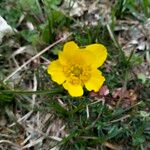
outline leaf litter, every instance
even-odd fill
[[[33,147],[36,149],[43,149],[47,150],[49,146],[50,147],[55,147],[52,149],[59,149],[59,147],[55,146],[58,142],[62,141],[63,138],[68,136],[68,134],[64,120],[60,118],[55,116],[53,112],[50,111],[49,113],[39,110],[41,105],[42,105],[40,97],[33,94],[31,97],[25,96],[24,97],[18,96],[17,99],[18,103],[27,103],[27,106],[15,106],[12,110],[6,112],[7,116],[13,116],[15,119],[15,121],[8,122],[7,118],[4,114],[0,113],[0,121],[1,119],[0,129],[1,133],[0,134],[0,148],[5,149],[29,149]],[[114,31],[118,33],[117,39],[122,46],[126,56],[129,56],[132,50],[139,55],[143,55],[143,63],[135,65],[132,71],[140,78],[144,84],[149,80],[150,76],[150,50],[149,52],[150,44],[150,22],[148,18],[142,25],[139,21],[131,20],[127,18],[123,20],[117,19],[117,24]],[[100,20],[103,26],[105,26],[112,23],[111,12],[111,3],[95,1],[75,1],[70,4],[68,0],[65,0],[60,9],[65,10],[71,9],[68,12],[70,17],[77,19],[82,24],[88,25],[89,27],[98,25]],[[98,93],[90,92],[89,96],[93,98],[102,100],[109,108],[114,109],[120,100],[119,106],[123,108],[129,108],[133,106],[138,103],[139,99],[138,91],[136,89],[120,87],[110,90],[107,85],[104,85]],[[20,46],[20,43],[12,54],[10,58],[13,65],[13,70],[23,65],[34,56],[35,56],[37,52],[32,45],[26,45]],[[28,73],[28,83],[22,76],[22,70],[21,73],[17,72],[14,77],[10,80],[11,82],[10,87],[15,87],[22,82],[24,84],[24,88],[32,91],[36,91],[39,83],[39,79],[35,78],[35,73],[32,79]],[[44,63],[47,59],[42,55],[39,60],[33,59],[35,61],[30,61],[28,64],[23,66],[24,70],[31,69],[34,62],[38,67],[42,61],[42,56]],[[5,38],[4,33],[8,33],[12,32],[12,28],[3,20],[7,32],[2,32],[5,30],[0,30],[1,36],[1,40]],[[117,149],[119,146],[108,142],[103,145],[111,149]],[[149,107],[144,111],[140,111],[140,115],[146,118],[150,117],[149,116],[148,111],[149,111]],[[34,30],[35,26],[30,21],[26,21],[26,25],[29,30]],[[67,107],[65,103],[58,99],[57,99],[63,108]],[[109,71],[112,69],[111,62],[108,61],[108,68],[105,68]],[[20,65],[20,59],[15,58],[23,55],[22,59],[24,59]],[[27,107],[31,106],[31,109],[27,110]],[[57,35],[58,39],[60,39],[60,35]],[[22,21],[17,22],[21,25]],[[13,43],[10,47],[14,47]],[[12,42],[16,44],[15,40]],[[37,110],[33,111],[35,107]],[[28,54],[28,58],[26,55],[23,54]],[[140,73],[143,76],[139,76]],[[32,65],[29,64],[32,62]]]

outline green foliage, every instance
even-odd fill
[[[59,104],[58,103],[57,105],[55,101],[55,105],[51,105],[56,111],[57,113],[64,117],[64,118],[67,122],[68,129],[70,129],[69,136],[63,139],[63,141],[59,144],[63,144],[62,148],[71,149],[78,149],[80,148],[85,149],[88,147],[93,147],[95,143],[96,144],[101,144],[108,141],[112,140],[113,141],[121,144],[122,139],[124,139],[126,143],[125,146],[133,144],[132,145],[136,148],[140,146],[140,144],[144,143],[147,138],[146,134],[148,133],[146,130],[150,123],[148,120],[143,122],[143,117],[132,113],[133,110],[134,112],[134,108],[132,108],[124,110],[119,108],[120,109],[115,109],[111,111],[108,107],[103,104],[99,102],[95,103],[96,104],[90,102],[91,100],[87,98],[82,98],[82,101],[79,102],[77,99],[75,99],[68,97],[61,97],[66,103],[69,109],[64,111],[64,109],[60,108]],[[87,105],[89,108],[89,112],[90,118],[87,118],[87,114],[86,109]],[[126,119],[120,119],[122,118],[128,114],[130,114],[130,117]],[[67,119],[66,117],[66,111],[68,111]],[[70,143],[74,143],[73,145]],[[69,104],[71,103],[72,105]]]
[[[74,40],[78,43],[79,43],[80,46],[83,46],[94,43],[96,41],[105,45],[106,45],[106,47],[111,45],[112,43],[110,42],[110,38],[108,32],[106,28],[101,26],[99,23],[97,26],[90,27],[86,26],[74,30]],[[101,35],[103,36],[98,36]],[[107,41],[109,42],[106,42]]]
[[[124,14],[127,8],[127,1],[125,0],[121,0],[116,2],[115,11],[115,16],[118,17],[122,17]]]
[[[17,23],[19,18],[20,17],[22,12],[21,11],[16,4],[16,1],[8,0],[6,1],[0,1],[0,15],[6,19],[8,23],[8,24],[12,25],[11,26],[16,28],[17,27]]]
[[[141,0],[142,9],[146,17],[149,18],[150,16],[150,1],[148,0]]]
[[[6,92],[6,93],[2,91],[5,91],[6,89],[7,88],[3,85],[0,85],[0,109],[4,108],[5,106],[11,103],[14,99],[14,94],[12,93]]]
[[[46,6],[46,7],[51,8],[55,7],[61,4],[62,0],[44,0],[44,2]]]
[[[29,42],[36,46],[42,46],[46,44],[52,43],[55,40],[57,32],[62,30],[64,27],[69,26],[71,22],[70,18],[69,18],[62,13],[57,6],[62,2],[59,0],[52,1],[50,0],[45,0],[41,2],[40,2],[37,0],[20,0],[18,4],[18,7],[28,14],[25,15],[26,19],[31,21],[35,27],[34,31],[32,31],[32,32],[26,29],[25,29],[21,32],[24,39]]]
[[[102,43],[108,48],[108,62],[101,68],[106,80],[105,84],[107,85],[110,91],[110,97],[115,88],[121,87],[132,88],[138,87],[137,89],[139,102],[136,104],[126,109],[118,108],[110,109],[107,105],[103,103],[101,97],[97,98],[89,98],[88,94],[80,98],[73,98],[67,95],[66,91],[51,82],[51,81],[45,70],[45,65],[40,64],[38,68],[32,68],[28,72],[29,80],[33,83],[33,79],[30,79],[34,72],[38,82],[37,91],[26,91],[22,90],[22,84],[16,85],[15,90],[10,89],[2,84],[0,86],[0,109],[6,106],[10,106],[15,101],[16,108],[24,115],[29,111],[33,110],[33,114],[39,112],[49,113],[52,114],[54,118],[58,118],[64,121],[67,136],[60,142],[58,144],[62,150],[68,149],[75,150],[98,149],[107,149],[104,142],[116,143],[127,149],[140,149],[144,145],[145,150],[150,148],[149,144],[150,136],[150,132],[149,128],[150,124],[150,117],[148,112],[144,109],[150,106],[149,99],[150,83],[144,74],[139,74],[136,79],[132,72],[132,68],[140,64],[144,61],[141,55],[131,52],[129,57],[125,56],[122,46],[117,42],[116,34],[114,31],[117,19],[121,19],[123,20],[128,17],[134,20],[138,20],[142,21],[149,17],[150,14],[149,9],[150,5],[148,0],[121,0],[115,1],[111,12],[113,23],[110,25],[113,38],[110,35],[107,26],[101,26],[101,22],[96,26],[81,26],[76,23],[84,18],[75,19],[77,18],[69,17],[59,9],[59,5],[64,2],[60,0],[21,0],[17,1],[11,0],[0,0],[0,11],[2,16],[5,17],[9,24],[18,29],[18,33],[13,37],[14,43],[18,44],[21,46],[30,44],[35,47],[37,51],[55,41],[65,31],[73,32],[73,36],[68,40],[74,40],[81,46],[82,46],[94,43]],[[1,52],[0,57],[1,70],[0,75],[0,80],[10,73],[8,59],[16,49],[10,47],[6,40],[0,47]],[[56,58],[58,53],[63,47],[63,43],[60,43],[53,48],[48,52],[44,54],[44,57],[52,60]],[[36,103],[33,109],[31,105],[31,99],[34,94],[36,94]],[[34,25],[34,30],[29,30],[26,25],[27,20]],[[23,21],[18,25],[19,18],[24,15]],[[29,85],[24,81],[24,85]],[[107,98],[104,102],[107,103]],[[36,61],[32,64],[35,65]],[[62,103],[59,102],[60,99]]]
[[[128,15],[130,15],[142,21],[147,17],[148,19],[150,15],[150,9],[149,11],[150,5],[150,1],[148,0],[138,0],[140,1],[136,0],[118,0],[117,2],[116,0],[116,4],[113,9],[113,10],[115,14],[114,16],[118,18],[123,18]],[[141,17],[143,16],[143,13],[145,18]]]

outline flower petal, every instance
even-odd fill
[[[66,78],[63,72],[63,68],[59,61],[60,60],[56,60],[56,61],[51,62],[48,67],[47,72],[48,70],[48,74],[50,74],[53,81],[57,82],[58,84],[62,84],[66,79]]]
[[[100,89],[103,84],[105,80],[105,78],[103,77],[101,72],[97,69],[96,69],[91,72],[91,77],[85,84],[85,88],[86,86],[87,90],[91,91],[94,90],[96,92]]]
[[[80,84],[78,85],[74,85],[67,81],[63,84],[63,87],[68,91],[70,95],[74,97],[78,97],[83,95],[83,88]]]
[[[73,41],[69,41],[71,42],[67,42],[64,46],[63,51],[67,53],[69,53],[67,52],[71,53],[71,51],[77,50],[79,48],[77,44]]]
[[[101,66],[103,64],[107,57],[107,49],[101,44],[93,44],[86,46],[85,50],[86,49],[88,51],[92,52],[94,54],[95,58],[95,60],[92,66],[97,68]]]
[[[79,47],[78,46],[75,42],[71,41],[72,42],[67,42],[64,46],[63,51],[60,51],[59,53],[59,57],[60,63],[66,65],[68,63],[70,63],[70,61],[73,57],[74,59],[74,57],[77,53],[79,51]]]
[[[94,54],[91,52],[84,49],[81,49],[82,53],[80,55],[82,61],[84,65],[91,66],[92,68],[94,63],[95,64],[96,59]],[[93,67],[96,68],[98,67]]]

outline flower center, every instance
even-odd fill
[[[65,66],[63,70],[65,75],[67,76],[65,77],[68,77],[69,82],[75,85],[82,84],[83,86],[84,82],[88,81],[88,79],[89,79],[91,75],[91,71],[90,67],[86,66],[78,65],[75,64],[74,66],[74,64],[70,66]]]
[[[83,69],[79,66],[73,66],[71,69],[71,73],[73,76],[80,77],[81,74],[82,76]]]

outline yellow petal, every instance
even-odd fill
[[[75,51],[79,48],[77,44],[73,41],[69,41],[71,42],[67,42],[64,46],[63,51],[66,53],[70,53],[75,50]]]
[[[71,41],[72,42],[67,42],[64,46],[63,51],[60,51],[58,55],[59,55],[59,59],[61,63],[62,64],[67,65],[65,64],[70,63],[70,61],[73,57],[74,59],[74,55],[75,57],[78,51],[79,51],[79,47],[78,46],[75,42]]]
[[[85,88],[86,86],[87,90],[91,91],[94,90],[96,92],[100,89],[103,84],[105,80],[106,79],[102,76],[101,72],[97,69],[96,69],[91,72],[91,76],[89,80],[85,83]]]
[[[78,85],[74,85],[67,81],[63,84],[63,86],[69,93],[72,97],[78,97],[83,95],[83,88],[80,84]]]
[[[60,60],[56,60],[56,61],[51,62],[48,67],[47,72],[48,70],[48,74],[50,74],[53,81],[57,82],[58,84],[62,84],[66,79],[66,78],[63,72],[63,68],[59,61]]]
[[[81,52],[80,56],[84,65],[91,66],[92,68],[95,63],[96,59],[95,55],[91,52],[87,50],[83,49],[81,49],[82,53]],[[98,68],[96,67],[94,66],[94,68]]]
[[[95,57],[95,60],[92,66],[97,68],[101,66],[103,64],[107,57],[107,49],[101,44],[93,44],[86,46],[85,50],[86,49],[88,51],[92,52]]]

